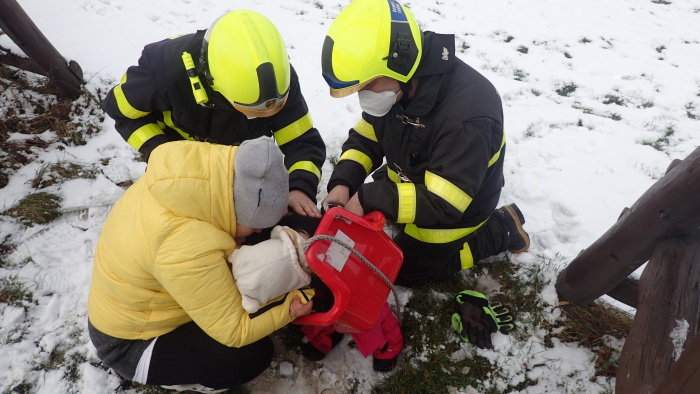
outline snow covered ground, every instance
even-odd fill
[[[622,209],[629,206],[664,173],[672,159],[682,159],[700,145],[700,6],[697,0],[645,1],[634,0],[573,2],[548,0],[508,1],[425,0],[408,3],[424,30],[455,34],[457,55],[492,81],[503,97],[507,135],[506,182],[501,203],[517,202],[526,217],[532,244],[530,251],[513,258],[523,266],[550,258],[563,266],[612,226]],[[31,392],[50,393],[78,392],[99,393],[120,391],[117,377],[95,366],[98,360],[86,334],[86,303],[91,273],[92,253],[109,208],[125,190],[116,184],[138,178],[145,168],[107,119],[101,126],[105,130],[88,140],[87,145],[46,152],[36,161],[12,176],[0,193],[0,211],[4,211],[33,190],[30,184],[42,163],[72,160],[93,165],[110,159],[96,179],[73,180],[46,189],[63,197],[63,209],[68,213],[53,223],[26,228],[9,221],[0,221],[0,240],[9,235],[20,247],[3,258],[23,268],[0,267],[0,279],[15,276],[31,290],[36,304],[27,309],[0,304],[0,391],[9,392],[24,382],[32,385]],[[273,20],[285,39],[315,124],[327,143],[329,156],[337,156],[347,131],[361,116],[357,96],[333,100],[320,74],[320,53],[326,30],[346,1],[328,0],[217,1],[207,0],[19,0],[20,4],[63,56],[77,61],[83,68],[88,90],[106,92],[131,64],[135,64],[145,43],[205,28],[222,13],[236,9],[253,9]],[[527,343],[514,344],[508,336],[496,334],[494,350],[477,351],[512,372],[510,379],[521,379],[523,362],[545,365],[536,372],[539,383],[524,390],[529,393],[553,391],[610,392],[615,380],[589,380],[593,370],[590,351],[561,343],[545,350],[540,333],[535,332]],[[372,371],[370,360],[364,360],[357,351],[334,352],[319,366],[310,366],[297,355],[284,354],[249,388],[254,392],[318,392],[367,391],[384,376]],[[82,378],[74,383],[64,378],[65,369],[37,369],[59,345],[72,344],[71,353],[85,355],[74,366]],[[542,295],[552,306],[558,302],[552,285]],[[0,46],[16,48],[6,36],[1,36]],[[330,175],[331,165],[324,166],[324,181]],[[455,388],[456,392],[475,392],[473,388]],[[410,296],[410,290],[401,291],[404,303]]]

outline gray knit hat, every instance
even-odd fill
[[[234,159],[234,182],[233,186],[234,202],[237,223],[255,229],[269,228],[277,224],[287,211],[289,187],[288,174],[283,161],[283,155],[273,139],[269,137],[261,137],[245,141],[239,146]]]

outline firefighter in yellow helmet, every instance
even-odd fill
[[[322,72],[333,97],[342,97],[358,92],[363,117],[352,129],[342,148],[342,155],[328,183],[328,194],[323,203],[338,202],[357,214],[378,210],[402,227],[395,240],[404,252],[404,262],[395,283],[408,286],[443,280],[485,258],[506,251],[518,253],[528,250],[530,240],[523,228],[525,218],[515,203],[496,209],[504,183],[503,166],[506,148],[501,100],[494,86],[482,75],[455,56],[454,36],[420,30],[411,11],[394,0],[354,0],[344,8],[331,25],[322,48]],[[373,173],[374,182],[364,183],[366,177]]]
[[[298,214],[319,217],[320,213],[316,205],[316,193],[325,156],[325,145],[318,131],[314,126],[306,103],[302,95],[297,74],[290,64],[284,41],[275,26],[261,14],[252,11],[240,10],[227,13],[215,21],[209,29],[146,45],[137,65],[130,67],[119,83],[108,94],[104,103],[105,110],[115,121],[115,127],[125,140],[148,159],[154,148],[166,142],[178,140],[195,140],[227,145],[237,145],[244,141],[266,135],[274,137],[285,156],[285,164],[289,172],[289,206]]]

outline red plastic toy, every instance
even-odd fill
[[[302,316],[293,321],[297,324],[333,326],[340,332],[367,332],[375,326],[385,302],[391,289],[380,276],[359,258],[344,247],[329,240],[321,239],[312,243],[306,253],[308,265],[330,289],[336,299],[330,311]],[[349,244],[379,270],[393,283],[403,261],[403,253],[383,230],[386,218],[379,212],[371,212],[362,218],[340,207],[335,207],[328,210],[321,221],[315,235],[328,235],[339,239]]]

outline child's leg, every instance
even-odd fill
[[[351,333],[362,355],[366,358],[369,354],[373,354],[373,366],[374,370],[384,372],[390,371],[395,367],[398,356],[403,346],[403,338],[397,318],[393,314],[388,303],[385,303],[377,323],[373,329],[365,333]]]
[[[198,327],[194,322],[190,322],[165,335],[158,337],[153,350],[146,383],[157,385],[172,385],[197,384],[216,389],[236,387],[252,380],[268,368],[275,349],[269,336],[251,344],[238,348],[225,346],[211,338]]]

